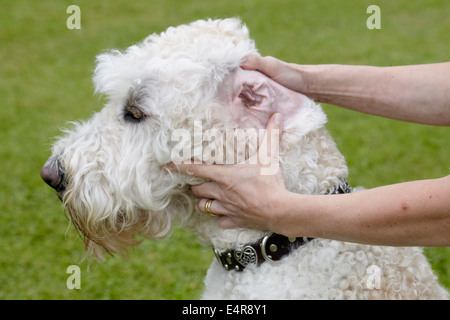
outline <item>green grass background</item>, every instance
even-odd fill
[[[171,238],[158,242],[146,241],[130,252],[129,258],[113,257],[102,264],[82,262],[83,248],[82,242],[68,221],[54,193],[40,180],[39,170],[48,157],[51,140],[68,121],[88,118],[102,107],[102,99],[94,95],[91,79],[96,54],[107,48],[125,48],[141,40],[150,33],[162,31],[168,27],[201,18],[239,16],[245,21],[262,54],[275,56],[288,61],[309,64],[331,63],[376,65],[383,66],[439,62],[449,60],[450,2],[446,0],[357,1],[297,0],[258,1],[254,0],[227,1],[151,0],[90,1],[86,0],[1,0],[0,5],[0,186],[0,299],[194,299],[199,297],[203,287],[202,280],[213,256],[209,249],[200,247],[191,233],[176,229]],[[328,127],[348,161],[351,185],[371,187],[411,180],[441,177],[449,174],[450,158],[449,129],[404,123],[360,114],[331,106],[324,106],[329,118]],[[450,252],[448,248],[427,248],[426,252],[443,284],[450,288]],[[372,3],[381,7],[381,30],[367,30],[366,25],[366,9]],[[76,3],[81,9],[81,30],[66,29],[66,7]],[[81,266],[81,290],[70,290],[66,288],[67,267],[74,264]]]

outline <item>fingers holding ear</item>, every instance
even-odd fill
[[[271,78],[275,79],[280,73],[279,67],[285,63],[273,57],[269,56],[262,57],[262,56],[254,54],[249,54],[245,59],[241,66],[242,69],[247,70],[254,70],[259,71],[264,74]]]

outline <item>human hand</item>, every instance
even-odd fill
[[[308,94],[308,82],[306,76],[302,73],[302,69],[299,65],[282,61],[270,56],[262,57],[258,55],[252,54],[247,56],[245,61],[241,66],[242,69],[249,70],[257,70],[283,86],[291,90],[305,94]],[[308,66],[302,66],[306,68]]]
[[[268,121],[263,139],[256,155],[257,159],[250,158],[244,163],[234,165],[180,164],[176,166],[170,163],[169,167],[174,171],[179,170],[179,172],[211,180],[191,187],[192,192],[201,199],[198,205],[200,211],[205,213],[205,205],[208,199],[213,199],[210,210],[213,214],[218,216],[218,223],[223,228],[229,228],[244,227],[263,230],[272,230],[272,224],[278,220],[274,213],[278,212],[283,193],[287,192],[283,175],[281,170],[274,171],[261,161],[262,157],[271,157],[271,167],[275,161],[278,167],[278,150],[272,146],[278,144],[282,130],[283,114],[275,113]],[[272,141],[275,137],[278,141]]]

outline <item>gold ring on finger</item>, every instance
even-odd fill
[[[211,205],[214,200],[215,199],[210,199],[206,201],[204,209],[205,209],[205,213],[211,216],[216,216],[211,210]]]

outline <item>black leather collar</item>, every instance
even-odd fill
[[[312,240],[312,238],[302,237],[290,238],[277,234],[271,233],[266,236],[255,243],[244,246],[242,249],[235,249],[222,252],[214,250],[216,257],[223,267],[227,270],[243,271],[247,267],[252,265],[256,266],[264,262],[276,263],[292,251]]]
[[[218,260],[226,270],[242,271],[249,266],[257,266],[264,262],[268,262],[272,264],[276,264],[284,257],[294,250],[313,240],[313,238],[305,237],[288,237],[278,234],[270,233],[255,243],[246,245],[240,249],[234,249],[221,252],[214,249],[214,252]],[[328,190],[326,194],[338,194],[351,193],[352,189],[348,184],[346,180],[343,180],[341,184]]]

